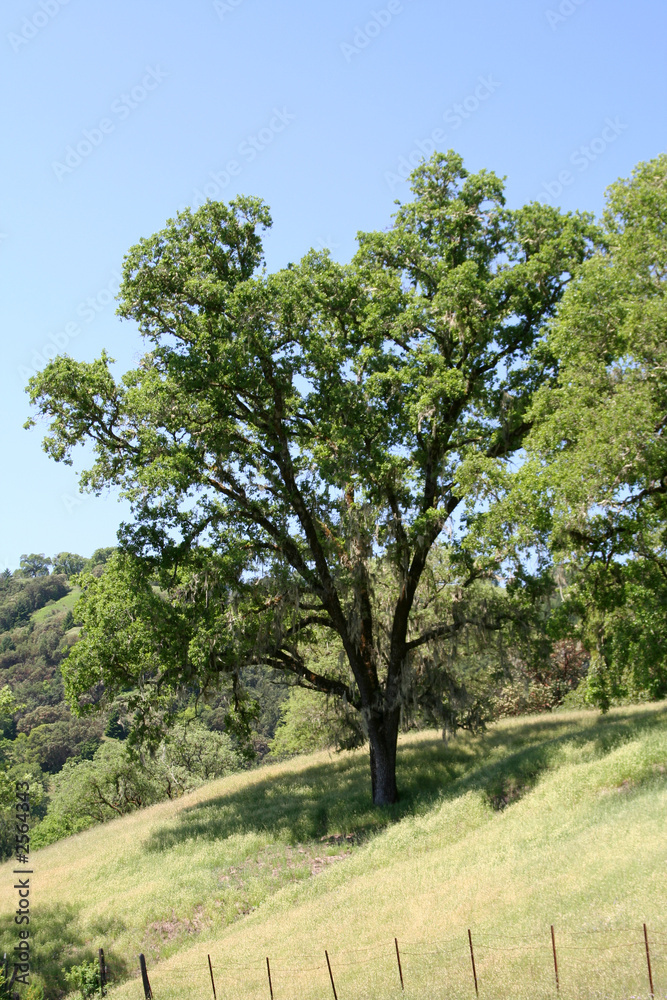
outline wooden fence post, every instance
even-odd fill
[[[103,948],[99,948],[98,953],[100,988],[100,994],[103,998],[106,994],[105,987],[107,982],[106,977],[106,972],[104,954]]]
[[[646,925],[644,922],[643,927],[648,971],[650,990],[650,996],[654,998],[654,989],[652,975],[650,956],[650,952]]]
[[[153,996],[147,972],[145,957],[143,953],[138,956],[139,958],[140,968],[145,997],[145,1000],[153,1000]]]
[[[332,971],[328,954],[328,953],[325,949],[325,955],[329,972],[330,979],[334,996],[334,1000],[338,1000]]]
[[[270,996],[271,1000],[274,1000],[274,996],[273,992],[272,983],[271,972],[270,968],[269,957],[266,957],[266,962],[268,978],[270,992]]]
[[[401,964],[400,955],[397,939],[395,937],[395,945],[398,967],[399,974],[401,986],[402,990],[404,990],[404,984]]]
[[[473,945],[472,940],[471,931],[472,930],[468,929],[469,944],[474,982],[477,997],[479,995],[478,986],[474,956]]]
[[[555,936],[554,927],[555,926],[551,925],[551,934],[553,955],[555,975],[556,987],[557,993],[559,990],[559,979],[557,959],[557,955],[555,941]]]
[[[207,955],[209,968],[214,1000],[217,1000],[216,991],[213,973],[211,960],[210,955]]]

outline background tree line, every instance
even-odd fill
[[[101,575],[113,549],[99,549],[88,559],[67,553],[67,574],[61,556],[50,562],[42,555],[23,556],[21,570],[0,575],[0,855],[3,859],[12,855],[14,842],[14,781],[30,781],[34,848],[90,825],[161,799],[180,794],[203,781],[246,765],[255,748],[222,732],[223,704],[207,705],[205,726],[196,721],[187,696],[183,703],[183,722],[172,731],[172,741],[162,743],[153,755],[136,751],[125,742],[131,726],[121,700],[105,712],[79,717],[72,713],[64,695],[61,665],[81,632],[75,606],[79,593],[76,574],[84,570],[96,579]],[[265,752],[279,708],[263,697],[264,710],[256,716],[255,741],[259,752]]]

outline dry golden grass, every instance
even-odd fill
[[[657,996],[667,992],[667,909],[665,905],[665,861],[667,857],[667,707],[663,704],[616,710],[602,719],[591,713],[571,713],[501,722],[481,738],[462,735],[446,746],[433,733],[405,736],[401,748],[402,805],[389,813],[368,806],[366,754],[316,755],[218,781],[175,803],[165,803],[48,847],[35,855],[35,930],[45,972],[103,946],[115,976],[136,975],[138,952],[146,953],[155,1000],[195,1000],[212,996],[206,955],[211,954],[220,998],[269,998],[265,958],[271,956],[275,1000],[308,1000],[332,995],[323,950],[329,950],[339,999],[401,996],[393,940],[397,936],[402,953],[407,998],[474,997],[467,933],[472,928],[481,998],[538,998],[555,996],[549,925],[556,925],[562,997],[629,997],[649,994],[641,924],[649,924]],[[113,1000],[142,1000],[141,982],[133,978],[113,988]],[[3,866],[4,929],[13,907],[10,866]]]

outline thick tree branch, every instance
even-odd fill
[[[304,560],[294,540],[285,535],[270,519],[260,512],[258,504],[246,496],[245,492],[233,478],[222,473],[232,485],[228,486],[211,476],[205,476],[204,481],[215,490],[230,499],[246,512],[249,522],[264,528],[270,536],[274,538],[280,550],[286,557],[290,563],[315,592],[324,595],[324,590]]]
[[[347,685],[336,679],[327,677],[310,670],[299,655],[285,650],[280,650],[261,658],[261,661],[276,669],[289,673],[308,683],[299,685],[327,694],[335,695],[344,699],[355,708],[361,709],[361,701],[358,695]]]
[[[407,642],[405,650],[410,651],[420,647],[439,638],[451,637],[455,635],[462,629],[467,626],[483,626],[485,630],[496,631],[502,629],[502,622],[490,623],[487,620],[482,622],[477,619],[467,618],[463,618],[451,623],[444,623],[434,626],[427,630],[418,637]]]

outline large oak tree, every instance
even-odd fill
[[[506,472],[525,441],[531,398],[552,364],[542,333],[570,279],[590,253],[596,233],[589,218],[534,203],[513,211],[505,207],[502,181],[491,172],[468,173],[452,152],[424,163],[412,176],[413,202],[399,206],[389,230],[359,234],[359,250],[347,266],[315,251],[275,274],[263,273],[260,231],[271,224],[268,210],[259,200],[243,197],[181,213],[161,231],[132,248],[125,259],[119,313],[137,322],[150,347],[137,368],[116,381],[106,355],[89,365],[60,356],[30,381],[31,399],[51,422],[44,448],[58,461],[70,461],[74,445],[92,440],[96,463],[82,478],[84,489],[121,485],[134,505],[134,521],[120,532],[125,555],[112,575],[89,583],[87,624],[70,664],[69,690],[79,697],[102,681],[108,691],[134,686],[150,694],[179,681],[213,677],[252,662],[286,671],[305,685],[343,698],[360,711],[369,742],[374,803],[396,801],[396,750],[400,713],[412,657],[469,626],[500,628],[502,615],[492,600],[465,601],[479,580],[492,580],[508,552],[472,541],[473,512],[490,499],[479,486]],[[349,671],[317,670],[304,653],[323,631],[335,635]],[[424,615],[435,548],[447,597],[441,615]],[[161,573],[162,594],[150,586],[144,567]],[[384,582],[380,610],[374,584],[378,566]]]

